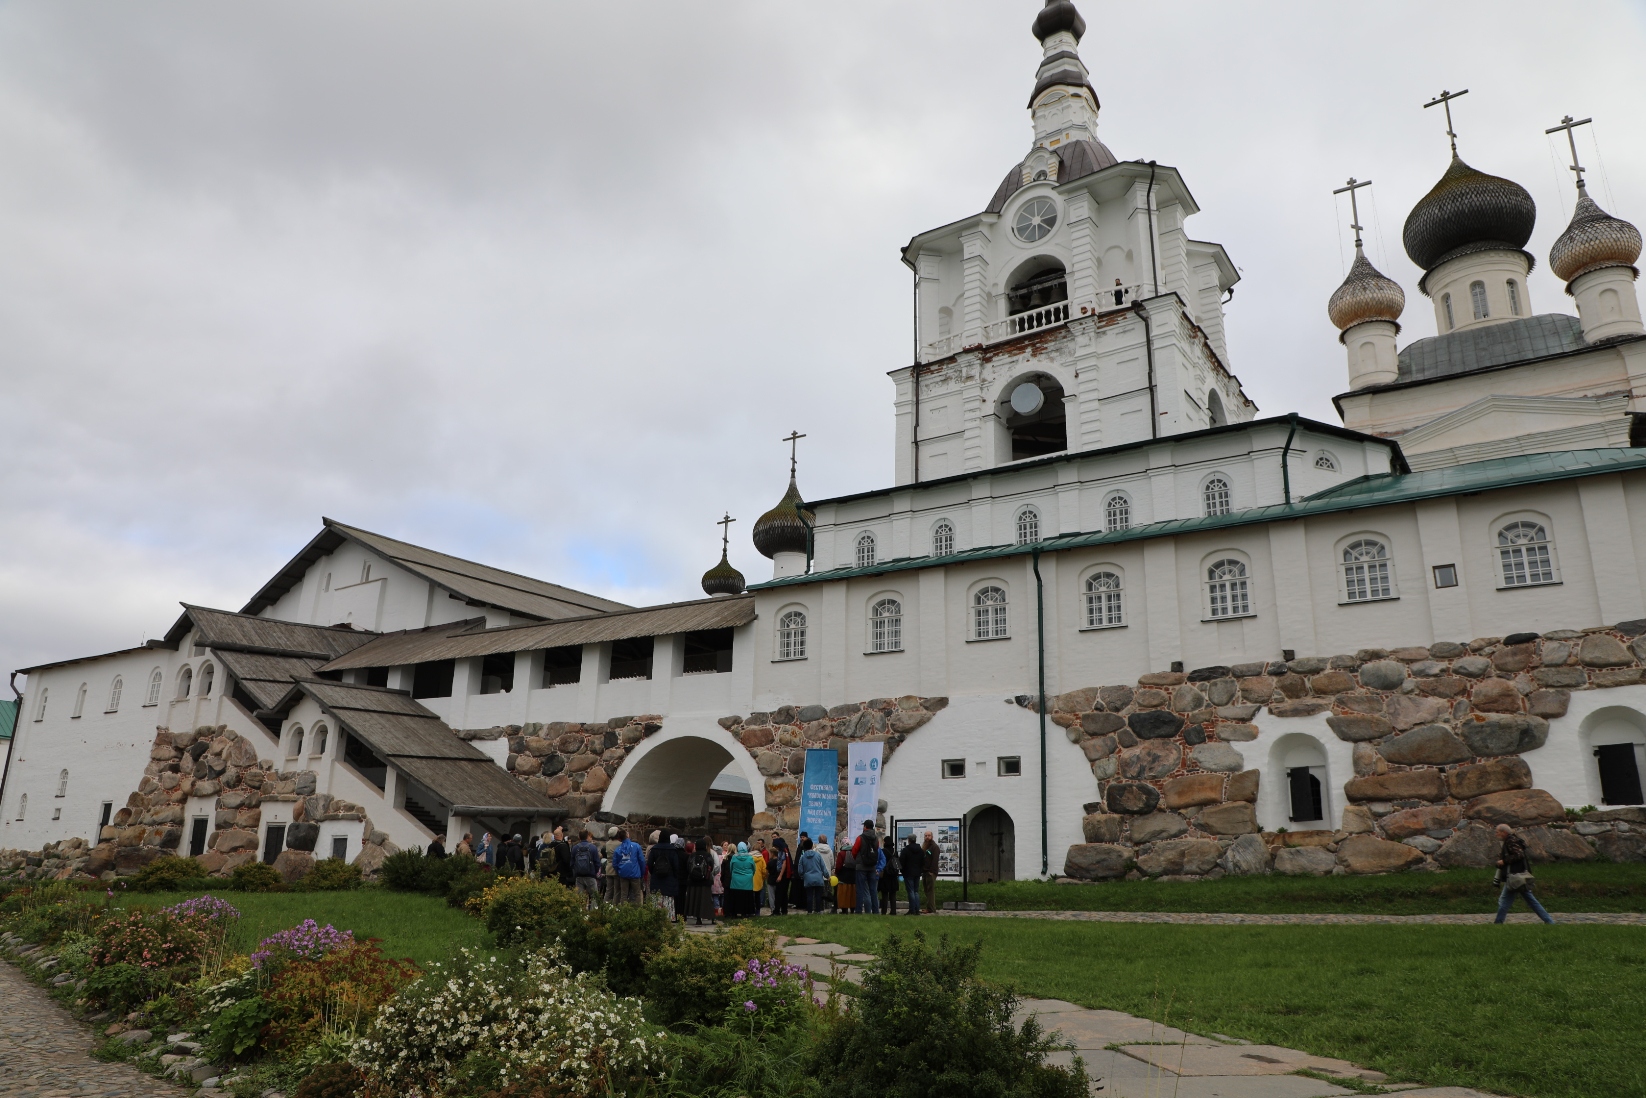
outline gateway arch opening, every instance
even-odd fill
[[[632,823],[648,826],[665,825],[707,834],[716,841],[743,841],[752,833],[756,805],[751,776],[758,780],[751,761],[745,768],[728,747],[712,739],[695,735],[683,735],[658,742],[629,760],[618,775],[604,805],[605,811],[623,816]]]

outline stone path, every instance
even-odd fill
[[[89,1030],[55,1003],[44,990],[31,983],[14,964],[0,962],[0,1098],[181,1098],[183,1090],[142,1073],[126,1063],[101,1063],[90,1056],[93,1039]]]
[[[1425,1088],[1416,1084],[1387,1084],[1385,1075],[1342,1061],[1275,1046],[1252,1044],[1229,1037],[1197,1035],[1117,1011],[1088,1009],[1060,1000],[1022,1000],[1016,1020],[1034,1016],[1046,1030],[1066,1040],[1075,1050],[1054,1055],[1054,1062],[1069,1063],[1074,1055],[1082,1057],[1096,1098],[1323,1098],[1364,1092],[1326,1080],[1295,1074],[1302,1069],[1351,1081],[1355,1087],[1377,1085],[1404,1098],[1493,1098],[1485,1092],[1459,1087]],[[863,965],[874,957],[850,951],[844,946],[806,938],[781,938],[788,959],[825,978],[838,966],[842,978],[859,983]],[[987,914],[1033,917],[1104,915],[1112,913],[1003,912]]]
[[[1496,913],[1411,915],[1341,914],[1253,914],[1081,911],[1059,910],[983,911],[941,910],[937,914],[953,917],[1025,918],[1055,920],[1124,923],[1210,925],[1490,925]],[[1556,924],[1571,924],[1646,926],[1646,913],[1551,913]],[[1512,912],[1507,919],[1511,924],[1534,924],[1540,921],[1531,912]]]

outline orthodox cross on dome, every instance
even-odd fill
[[[722,520],[718,520],[717,524],[723,526],[723,558],[726,554],[729,546],[729,525],[737,520],[729,516],[729,510],[725,515]]]
[[[1467,88],[1457,93],[1452,93],[1444,89],[1435,99],[1423,105],[1425,109],[1438,105],[1443,105],[1445,112],[1447,126],[1446,133],[1450,140],[1452,156],[1457,157],[1457,135],[1453,128],[1453,124],[1450,109],[1450,100],[1469,94]]]
[[[791,443],[791,479],[795,478],[797,462],[797,441],[808,436],[796,431],[792,431],[790,435],[780,440]]]
[[[1355,246],[1358,253],[1362,248],[1362,227],[1358,222],[1358,211],[1356,191],[1360,188],[1371,185],[1372,180],[1358,181],[1351,176],[1344,187],[1336,189],[1332,192],[1334,196],[1347,192],[1350,196],[1351,201],[1352,219],[1350,227],[1355,231]]]
[[[1561,124],[1546,130],[1546,135],[1564,131],[1568,138],[1572,159],[1570,169],[1576,173],[1577,189],[1581,192],[1585,191],[1584,169],[1580,163],[1575,144],[1575,127],[1592,123],[1592,118],[1574,120],[1570,114],[1562,118]]]

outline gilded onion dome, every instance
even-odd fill
[[[1345,280],[1331,296],[1328,303],[1328,313],[1333,323],[1341,332],[1366,321],[1389,321],[1397,324],[1405,303],[1404,292],[1399,285],[1376,270],[1366,257],[1362,249],[1357,246],[1355,260]]]
[[[1551,247],[1550,264],[1556,276],[1569,283],[1585,273],[1607,267],[1632,267],[1642,251],[1642,234],[1632,223],[1609,215],[1594,202],[1580,183],[1579,196],[1571,223]]]
[[[772,559],[779,552],[807,553],[810,525],[815,522],[815,514],[805,508],[795,480],[792,474],[788,490],[777,505],[757,519],[752,531],[752,539],[757,550],[764,556]]]
[[[711,596],[742,594],[745,589],[745,577],[729,561],[724,547],[720,562],[705,573],[701,581],[702,589]]]
[[[1451,164],[1436,185],[1414,206],[1404,225],[1403,242],[1410,259],[1427,272],[1456,257],[1486,250],[1523,250],[1534,228],[1537,207],[1527,191],[1512,181],[1487,174],[1470,167],[1454,154]]]

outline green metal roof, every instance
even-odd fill
[[[16,699],[0,700],[0,740],[10,739],[13,735],[19,704]]]
[[[1363,476],[1291,504],[1277,504],[1217,516],[1171,520],[1113,532],[1071,533],[1022,545],[984,546],[943,556],[895,558],[864,568],[842,568],[748,585],[750,591],[870,576],[989,559],[1136,541],[1295,519],[1318,515],[1581,477],[1646,469],[1646,448],[1605,448],[1513,456],[1411,473],[1394,473]]]

